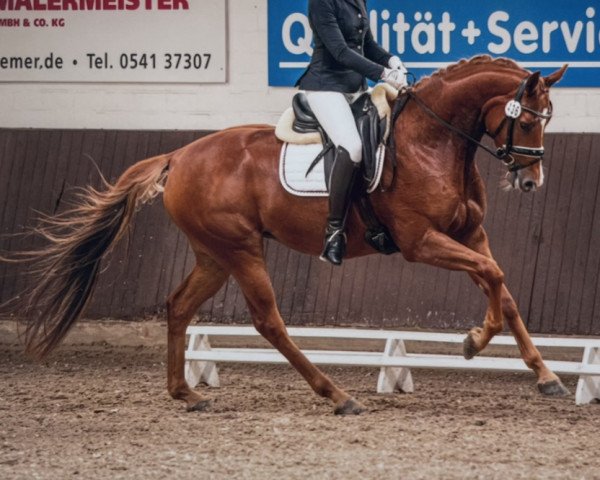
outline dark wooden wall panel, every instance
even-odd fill
[[[499,182],[505,172],[499,163],[480,153],[477,162],[488,189],[489,212],[485,222],[493,251],[506,276],[506,280],[530,329],[535,332],[591,334],[600,335],[600,134],[554,134],[547,137],[546,185],[535,195],[501,191]],[[388,328],[413,327],[448,329],[465,329],[481,323],[486,307],[485,298],[466,275],[405,262],[401,255],[386,257],[377,255],[345,262],[340,269],[295,252],[273,241],[265,241],[265,254],[281,311],[288,324],[361,325]],[[43,130],[0,130],[0,250],[16,250],[39,245],[34,238],[11,237],[33,223],[34,211],[50,213],[63,209],[75,186],[102,185],[96,167],[113,183],[126,168],[137,161],[184,145],[207,132]],[[159,200],[138,212],[128,240],[119,244],[105,267],[87,315],[91,317],[133,318],[164,314],[165,300],[192,268],[195,261],[184,236],[172,225]],[[204,317],[223,323],[249,323],[243,295],[233,279],[199,310]],[[24,280],[13,265],[0,264],[0,302],[11,298],[25,286]]]

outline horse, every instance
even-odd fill
[[[46,248],[24,253],[21,259],[35,262],[36,282],[23,299],[19,314],[28,321],[25,336],[25,351],[39,359],[52,352],[80,316],[92,294],[102,260],[125,233],[137,209],[162,192],[164,206],[177,227],[185,233],[197,261],[192,271],[167,300],[168,346],[167,384],[170,397],[184,401],[188,411],[201,411],[210,406],[210,399],[189,387],[184,378],[185,331],[197,310],[233,276],[243,292],[254,326],[306,380],[315,393],[332,401],[335,414],[359,414],[366,408],[338,386],[306,358],[287,333],[264,261],[264,237],[269,237],[307,255],[319,255],[327,213],[327,199],[292,196],[283,189],[278,179],[278,161],[281,144],[270,125],[244,125],[215,132],[175,151],[138,162],[126,170],[115,183],[96,189],[87,186],[74,207],[54,217],[47,217],[37,230],[47,240]],[[498,151],[487,150],[507,164],[510,187],[528,192],[541,187],[544,180],[542,166],[544,128],[551,114],[549,88],[561,79],[568,65],[547,76],[525,70],[509,59],[480,56],[454,64],[422,79],[409,89],[410,98],[400,115],[394,117],[391,134],[395,148],[388,150],[383,182],[391,187],[370,194],[371,205],[406,260],[466,272],[489,299],[483,325],[469,330],[464,342],[464,355],[467,360],[482,351],[506,321],[517,342],[523,361],[536,374],[538,390],[545,396],[558,396],[570,393],[548,367],[533,344],[515,302],[505,284],[503,272],[493,258],[482,222],[486,211],[486,189],[473,158],[485,133],[491,136]],[[365,226],[354,209],[348,219],[347,258],[375,253],[364,241]]]

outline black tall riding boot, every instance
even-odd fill
[[[345,224],[347,215],[351,201],[351,195],[360,165],[352,161],[347,150],[339,146],[336,150],[336,155],[330,178],[329,191],[329,213],[323,252],[319,258],[330,262],[335,265],[340,265],[345,254],[346,246]]]

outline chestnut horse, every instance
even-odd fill
[[[360,413],[364,407],[341,389],[308,360],[289,337],[281,317],[264,260],[263,241],[266,235],[302,253],[319,255],[328,208],[326,199],[293,197],[281,187],[278,175],[278,162],[281,145],[271,126],[249,125],[229,129],[204,137],[174,152],[139,162],[128,169],[113,186],[107,184],[102,192],[88,188],[74,209],[47,220],[38,230],[48,241],[48,247],[25,256],[37,262],[38,281],[26,298],[21,314],[30,320],[26,334],[27,351],[41,358],[55,348],[81,313],[92,292],[102,258],[124,233],[137,208],[164,190],[164,206],[178,227],[185,233],[196,256],[196,267],[168,299],[168,391],[173,398],[185,401],[188,410],[203,410],[210,401],[189,387],[184,378],[185,331],[197,309],[233,276],[242,290],[256,329],[297,369],[317,394],[332,400],[336,414]],[[567,66],[546,77],[526,71],[510,60],[482,56],[448,67],[419,82],[411,89],[413,96],[393,125],[397,174],[392,188],[371,194],[372,206],[407,260],[466,272],[488,297],[489,303],[482,327],[473,328],[465,339],[464,354],[467,359],[479,353],[502,328],[504,318],[514,335],[525,363],[536,373],[539,391],[546,395],[564,395],[569,393],[556,375],[548,369],[531,340],[511,294],[504,283],[503,272],[493,258],[482,223],[486,209],[485,188],[474,161],[478,141],[489,131],[508,165],[511,186],[526,191],[541,187],[543,180],[541,161],[544,127],[551,108],[548,89],[562,77]],[[365,227],[354,210],[348,220],[348,258],[375,253],[363,240]],[[392,168],[387,161],[384,183],[391,184]],[[516,113],[514,99],[520,100]]]

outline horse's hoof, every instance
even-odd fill
[[[463,342],[463,355],[465,359],[469,360],[476,356],[479,352],[476,346],[475,342],[471,333],[469,333]]]
[[[206,411],[210,408],[211,404],[211,401],[207,399],[203,400],[201,400],[196,403],[192,405],[188,405],[186,409],[188,413],[189,412],[197,411],[202,412]]]
[[[335,407],[334,412],[335,415],[358,415],[366,411],[366,408],[360,403],[356,400],[351,398],[341,404]]]
[[[544,383],[538,383],[537,385],[540,393],[546,396],[559,397],[563,397],[571,395],[571,393],[563,384],[559,379],[557,379]]]

